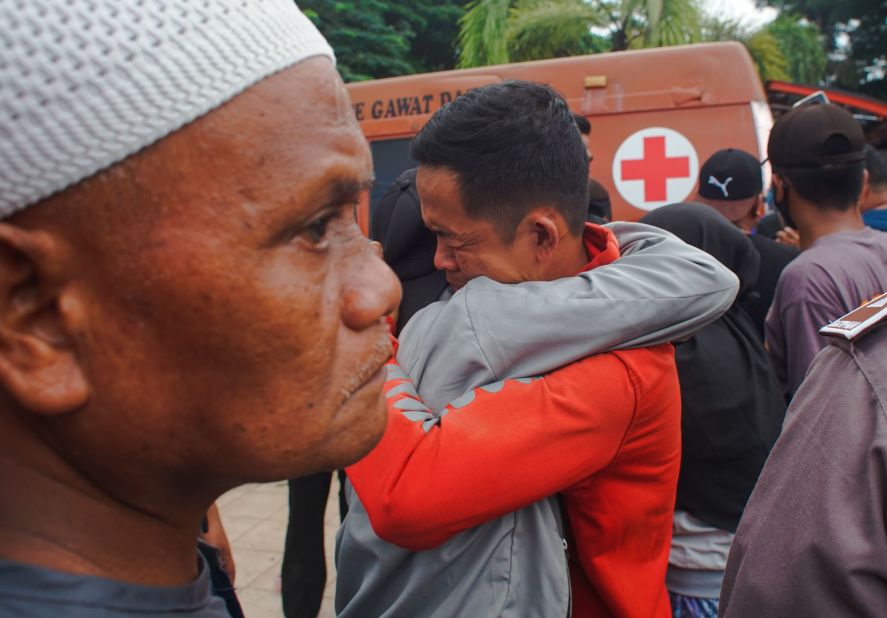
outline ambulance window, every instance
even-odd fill
[[[371,193],[371,205],[375,205],[381,198],[398,176],[403,172],[415,166],[415,162],[409,157],[409,146],[411,138],[384,140],[370,142],[376,181]]]

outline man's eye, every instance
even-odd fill
[[[304,228],[302,234],[305,239],[312,244],[318,247],[324,247],[327,242],[327,234],[330,223],[334,216],[333,214],[329,214],[314,221]]]

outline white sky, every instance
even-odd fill
[[[754,0],[702,0],[703,9],[710,14],[721,15],[739,19],[742,23],[752,27],[757,27],[775,19],[778,10],[769,7],[762,9],[755,8]]]

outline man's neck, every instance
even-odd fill
[[[143,585],[176,586],[190,584],[197,576],[196,540],[203,515],[211,500],[202,507],[191,498],[170,501],[164,505],[168,512],[160,514],[137,508],[111,496],[48,449],[31,442],[24,457],[15,456],[24,449],[7,450],[8,441],[0,458],[0,558],[74,574],[104,577]],[[134,477],[133,486],[140,484]]]
[[[575,237],[567,235],[561,241],[558,253],[547,265],[539,280],[553,280],[561,278],[574,276],[585,268],[590,259],[589,254],[584,242],[583,236]]]
[[[742,230],[745,234],[751,234],[756,228],[758,224],[758,219],[750,216],[746,216],[733,223]]]
[[[860,206],[860,210],[864,212],[870,210],[882,210],[887,209],[887,190],[882,192],[874,193],[867,199],[867,203]]]
[[[818,239],[835,233],[849,231],[859,231],[865,228],[858,208],[853,207],[845,211],[830,209],[821,210],[810,204],[805,204],[801,214],[795,217],[800,239],[800,247],[802,251],[807,249]]]

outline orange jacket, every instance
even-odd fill
[[[445,408],[438,421],[430,420],[407,376],[393,363],[388,381],[389,423],[383,439],[369,455],[347,471],[378,537],[415,551],[435,547],[460,532],[560,492],[571,531],[570,555],[575,616],[670,616],[670,609],[664,581],[671,538],[671,524],[680,459],[680,398],[672,346],[660,346],[590,356],[539,378],[509,380],[476,389]],[[591,267],[614,259],[609,248],[592,248]]]

